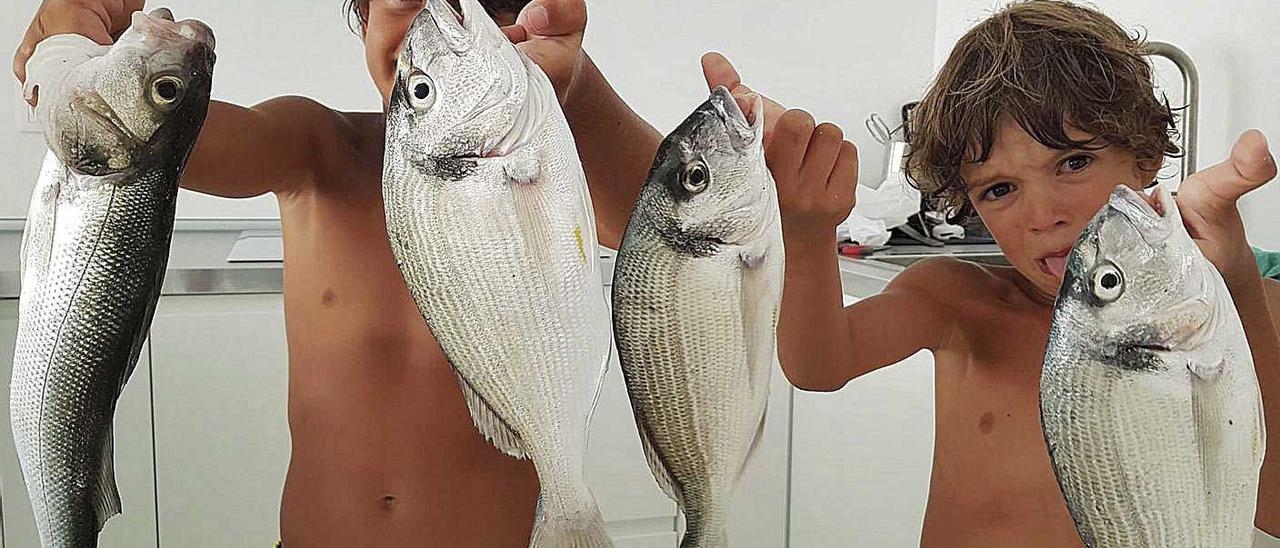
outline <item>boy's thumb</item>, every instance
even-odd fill
[[[516,23],[526,29],[529,35],[546,36],[560,36],[576,34],[584,32],[587,20],[587,13],[585,4],[583,0],[535,0],[525,6],[517,17]]]

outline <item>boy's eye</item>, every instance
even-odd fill
[[[1012,192],[1013,188],[1009,183],[998,183],[988,188],[983,192],[982,197],[984,199],[989,200],[1002,198]]]
[[[1092,161],[1091,157],[1084,155],[1078,155],[1067,158],[1062,165],[1068,171],[1075,172],[1083,170],[1091,165]]]

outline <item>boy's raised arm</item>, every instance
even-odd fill
[[[928,290],[947,267],[944,263],[928,262],[912,267],[894,280],[883,293],[860,301],[846,309],[843,304],[834,228],[846,218],[854,205],[858,166],[857,151],[853,144],[843,139],[841,128],[829,123],[817,124],[812,116],[801,110],[790,110],[765,99],[765,158],[777,185],[786,254],[784,289],[778,329],[778,353],[784,372],[793,385],[804,390],[834,391],[855,377],[903,359],[923,348],[937,348],[945,334],[949,316]],[[747,107],[754,92],[742,83],[736,70],[721,54],[711,53],[703,57],[704,72],[709,86],[724,85]]]

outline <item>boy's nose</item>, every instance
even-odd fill
[[[1061,228],[1069,224],[1065,210],[1057,200],[1047,197],[1040,197],[1039,199],[1031,201],[1029,226],[1030,230],[1034,233],[1042,233]]]

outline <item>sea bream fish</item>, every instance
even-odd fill
[[[78,35],[54,35],[40,44],[28,65],[28,87],[39,87],[39,115],[51,153],[47,154],[31,203],[22,243],[19,325],[11,385],[11,422],[18,455],[43,547],[93,547],[104,521],[122,510],[113,472],[113,417],[117,400],[135,365],[158,299],[169,252],[179,180],[207,112],[214,58],[211,29],[196,21],[174,22],[172,14],[161,8],[150,15],[135,13],[131,27],[108,49]]]
[[[599,264],[594,213],[574,141],[549,80],[539,67],[516,49],[475,0],[463,0],[461,19],[445,0],[429,0],[409,31],[401,52],[387,114],[383,193],[388,236],[400,270],[419,309],[456,372],[476,427],[499,449],[514,457],[532,459],[542,487],[530,546],[538,547],[611,547],[601,514],[584,476],[588,426],[603,381],[611,346],[609,318]]]
[[[1083,542],[1092,547],[1246,547],[1250,545],[1265,443],[1259,387],[1248,343],[1231,296],[1216,268],[1205,258],[1187,232],[1173,198],[1163,187],[1155,190],[1155,209],[1134,190],[1121,186],[1083,231],[1070,255],[1053,317],[1040,386],[1042,422],[1052,464]]]
[[[733,489],[763,429],[771,370],[776,360],[776,328],[782,291],[784,254],[775,184],[765,162],[762,143],[763,109],[757,97],[752,124],[726,89],[721,86],[663,141],[628,224],[616,261],[613,286],[613,316],[620,358],[635,417],[649,465],[660,487],[678,504],[687,522],[681,548],[726,547],[729,506]]]

